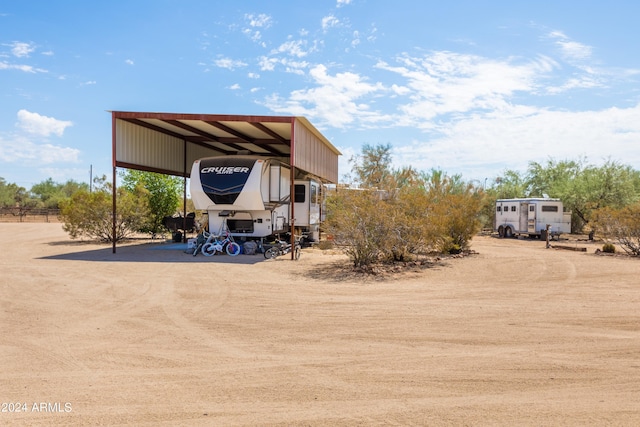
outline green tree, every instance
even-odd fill
[[[164,230],[163,221],[164,217],[173,215],[177,210],[181,200],[182,190],[182,179],[178,177],[149,172],[133,170],[127,170],[123,175],[123,185],[127,190],[132,191],[137,187],[141,185],[148,191],[148,205],[150,209],[150,213],[148,219],[142,225],[139,231],[155,234]]]
[[[24,198],[26,194],[26,190],[14,183],[7,183],[4,178],[0,177],[0,207],[14,207],[19,204]]]
[[[529,164],[526,181],[529,195],[538,197],[545,194],[562,200],[566,208],[572,211],[572,231],[581,232],[586,224],[589,229],[593,233],[593,228],[590,223],[594,213],[599,209],[607,207],[618,208],[629,205],[640,199],[640,173],[630,167],[609,159],[601,166],[588,165],[585,159],[574,161],[556,161],[551,159],[544,165],[534,162]]]
[[[32,186],[30,193],[33,199],[36,200],[39,206],[51,209],[57,209],[62,200],[70,198],[72,194],[81,189],[88,189],[88,185],[85,183],[79,183],[73,180],[68,180],[66,183],[62,184],[55,182],[50,178]]]
[[[494,184],[489,191],[491,196],[495,199],[504,199],[513,198],[528,197],[529,195],[525,178],[520,172],[512,170],[507,170],[500,176],[495,179]]]
[[[73,193],[72,197],[62,200],[60,206],[61,211],[60,216],[63,223],[63,229],[74,239],[81,237],[85,237],[106,242],[117,242],[130,236],[141,227],[149,215],[148,192],[140,185],[130,191],[125,188],[118,188],[116,193],[116,224],[115,235],[113,228],[113,207],[112,188],[110,184],[106,182],[106,177],[96,180],[100,184],[92,193],[85,189],[81,189]]]
[[[391,144],[372,146],[366,143],[362,148],[362,154],[354,156],[349,160],[352,165],[352,171],[355,176],[355,180],[362,188],[389,189],[389,179],[392,175],[391,162]]]

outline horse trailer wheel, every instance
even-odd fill
[[[512,238],[513,236],[513,232],[511,228],[512,227],[506,227],[504,231],[504,234],[506,238]]]

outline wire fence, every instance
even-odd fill
[[[48,222],[60,222],[59,218],[60,210],[58,209],[32,208],[16,207],[8,208],[0,208],[0,222],[27,222],[31,223]]]

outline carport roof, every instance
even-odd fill
[[[150,171],[188,177],[192,163],[199,158],[206,157],[232,155],[238,153],[285,158],[292,164],[329,182],[337,182],[337,158],[341,154],[305,117],[168,113],[112,111],[113,166]]]

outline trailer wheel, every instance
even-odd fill
[[[511,228],[507,226],[504,230],[504,236],[507,238],[512,238],[513,236],[513,232]]]

